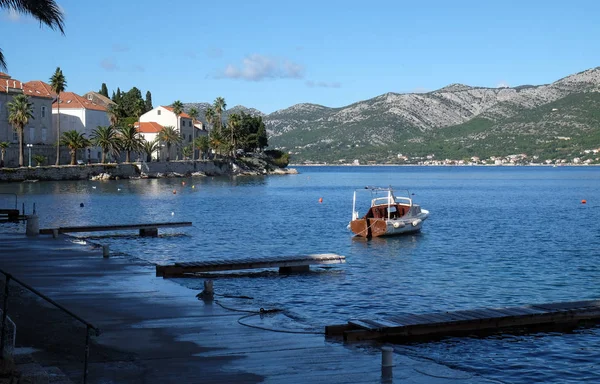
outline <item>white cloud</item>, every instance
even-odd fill
[[[311,88],[316,88],[314,87],[323,88],[339,88],[341,87],[341,83],[337,82],[332,82],[316,81],[308,80],[307,82],[306,80],[306,85]]]
[[[238,79],[250,81],[261,81],[266,79],[289,78],[299,79],[304,77],[304,67],[300,64],[295,63],[289,60],[283,60],[257,54],[252,54],[244,58],[240,66],[229,64],[222,73],[216,76],[218,78],[223,78]]]
[[[113,43],[112,50],[115,52],[126,52],[130,49],[128,45],[116,43],[114,45]]]
[[[107,71],[115,71],[119,69],[119,68],[114,59],[112,58],[105,58],[100,62],[100,66]]]
[[[206,50],[206,56],[210,58],[219,58],[223,56],[223,51],[221,48],[215,47],[213,47]]]

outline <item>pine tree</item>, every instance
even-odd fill
[[[145,101],[145,108],[146,112],[152,110],[153,108],[151,92],[149,91],[147,91]]]
[[[116,94],[114,90],[113,89],[111,100],[114,102],[116,102]]]
[[[99,94],[104,95],[102,96],[108,97],[108,91],[107,87],[105,83],[102,83],[101,88],[99,92]]]

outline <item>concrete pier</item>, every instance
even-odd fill
[[[102,330],[102,335],[92,338],[88,383],[307,383],[381,383],[381,349],[375,344],[371,347],[346,345],[328,341],[320,334],[293,334],[267,331],[241,325],[238,321],[243,315],[197,299],[196,292],[167,279],[155,278],[155,266],[133,257],[102,258],[102,249],[71,243],[61,236],[57,239],[41,236],[27,239],[23,234],[0,234],[3,247],[0,257],[0,267],[29,284]],[[41,365],[58,367],[75,382],[81,382],[85,330],[63,313],[21,292],[22,297],[12,301],[8,312],[17,325],[16,347],[31,347],[37,349],[33,356]],[[393,378],[399,382],[448,384],[453,383],[493,383],[473,373],[450,369],[446,366],[394,354]],[[272,327],[273,317],[257,316],[246,320],[260,326]]]

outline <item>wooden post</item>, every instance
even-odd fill
[[[300,266],[280,267],[279,269],[279,273],[281,274],[300,273],[305,272],[309,272],[310,270],[310,266],[308,265],[302,265]]]
[[[200,293],[196,295],[196,297],[205,301],[212,301],[214,298],[213,280],[205,280],[204,283],[204,290]]]
[[[158,237],[158,228],[147,228],[145,229],[140,229],[139,231],[139,235],[142,237]]]

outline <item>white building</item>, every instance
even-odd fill
[[[138,131],[142,139],[148,142],[153,142],[151,141],[157,140],[158,133],[162,130],[163,126],[155,122],[144,122],[138,123],[137,121],[134,125]],[[163,154],[166,158],[165,148],[161,152],[160,149],[154,152],[153,152],[151,156],[153,160],[161,160]]]
[[[56,127],[60,118],[60,134],[72,130],[83,133],[86,138],[91,138],[92,132],[99,126],[109,126],[110,123],[106,107],[95,103],[72,92],[62,92],[60,95],[60,116],[58,108],[59,105],[56,101],[52,106],[52,116],[54,128]],[[99,161],[101,158],[101,151],[97,146],[88,150],[88,153],[83,160]]]
[[[179,130],[182,140],[182,147],[189,145],[193,140],[194,138],[207,133],[198,127],[198,123],[194,126],[192,119],[188,114],[184,112],[177,116],[175,114],[172,107],[164,106],[160,106],[151,110],[140,116],[139,120],[142,124],[142,130],[144,127],[143,123],[149,123],[153,122],[163,127],[171,126]],[[172,147],[170,157],[171,159],[182,158],[180,148],[176,148]]]

